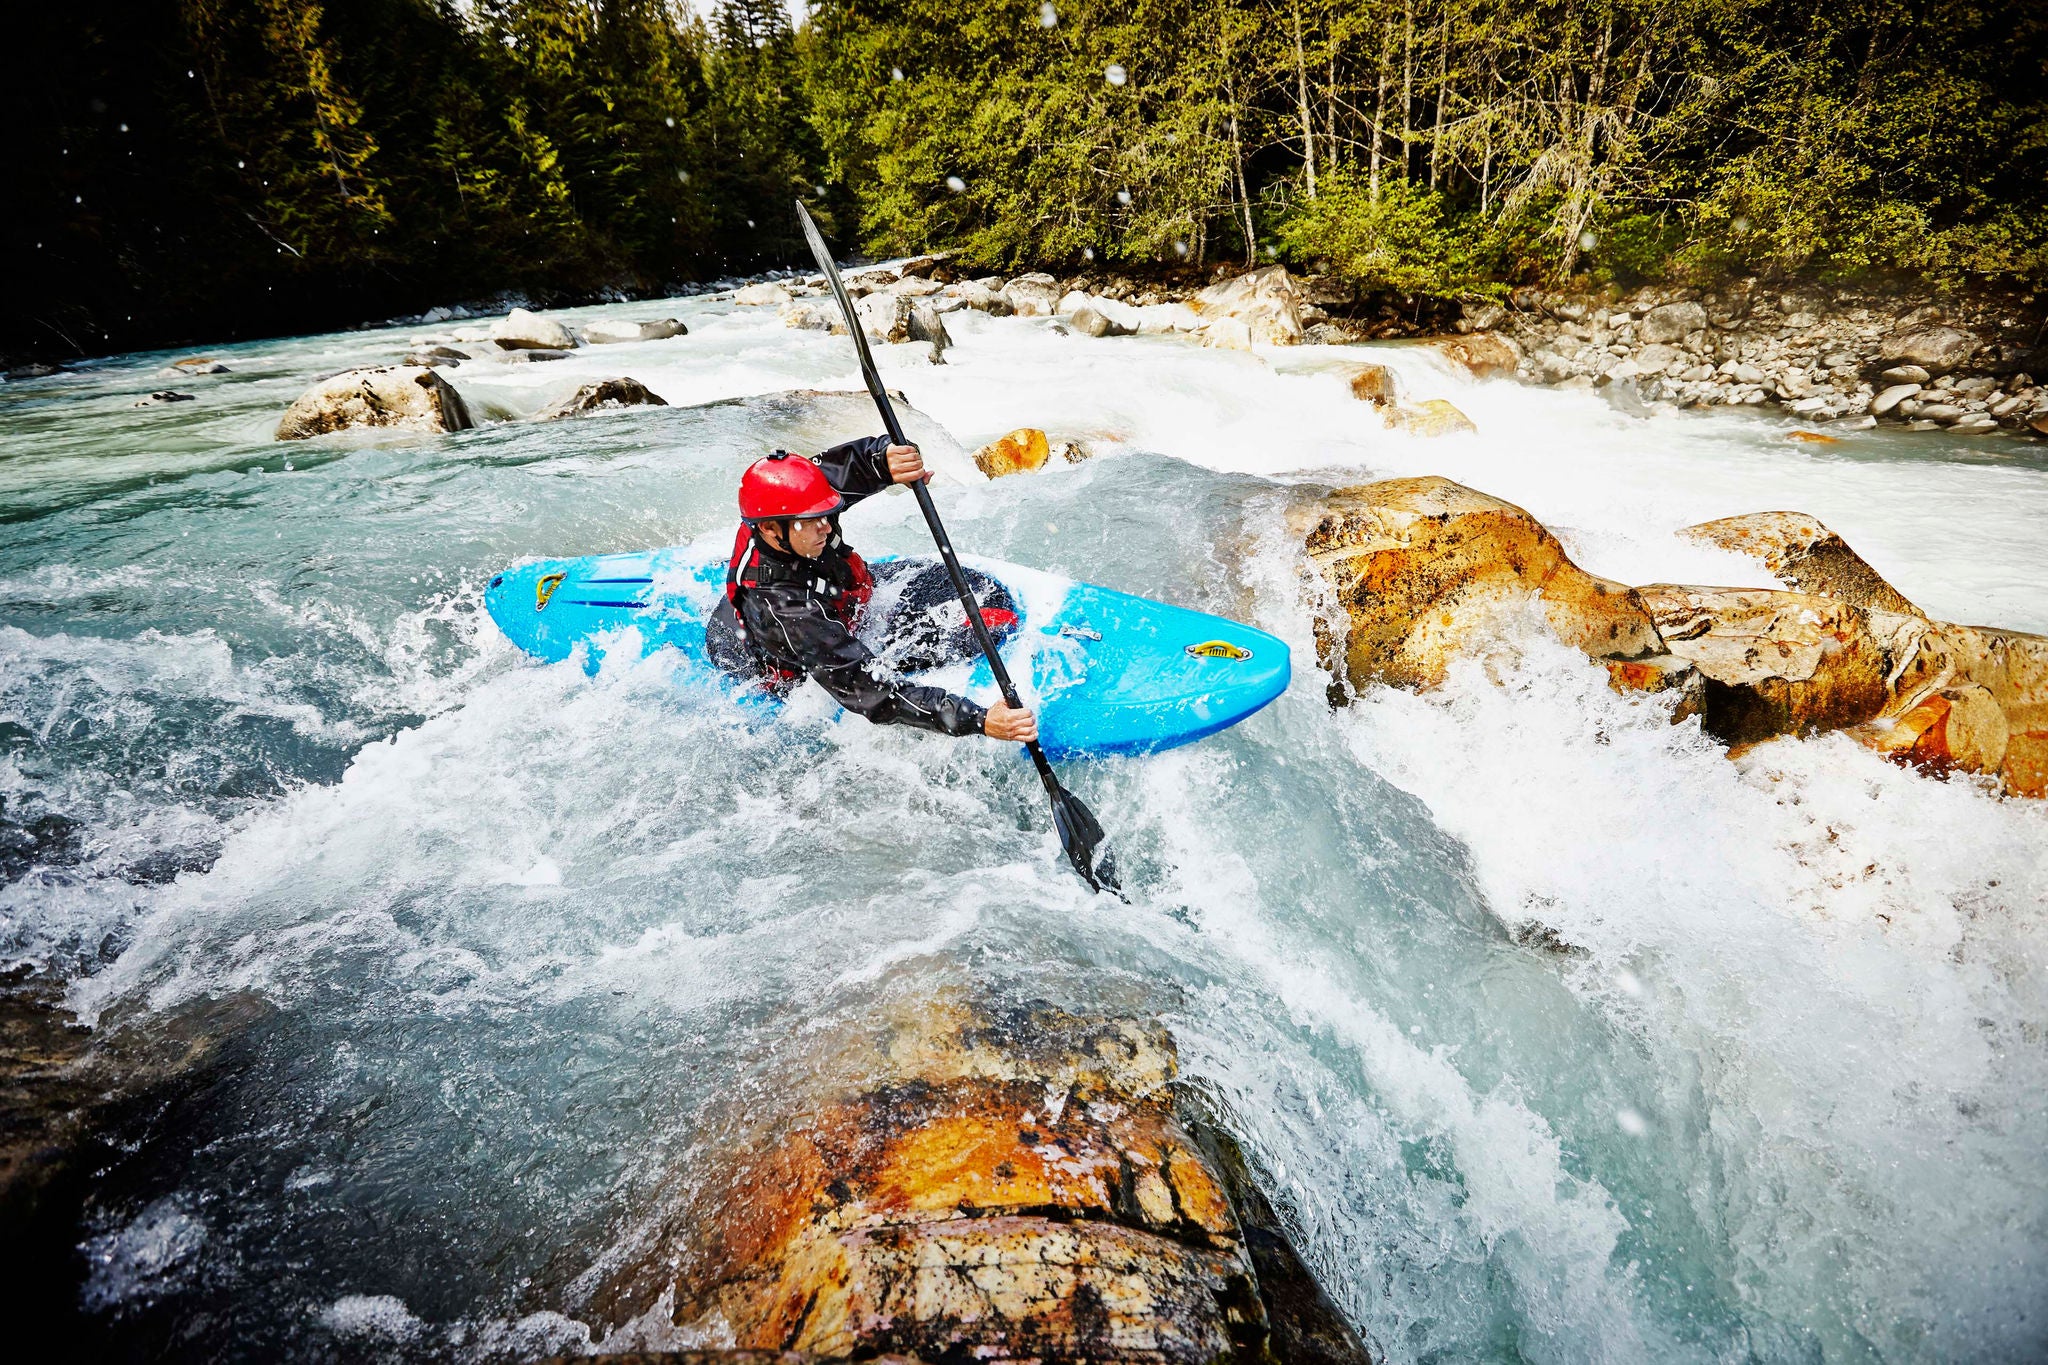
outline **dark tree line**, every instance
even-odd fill
[[[16,14],[1,92],[11,132],[6,354],[74,354],[324,327],[509,292],[544,302],[644,291],[803,259],[788,201],[803,195],[842,242],[880,252],[949,247],[987,268],[1184,267],[1273,259],[1324,265],[1381,288],[1456,295],[1524,279],[1773,271],[1899,273],[1947,286],[2048,276],[2048,8],[2015,0],[1427,0],[819,0],[796,30],[777,0],[725,0],[703,14],[676,0],[79,0]]]

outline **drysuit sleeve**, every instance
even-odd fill
[[[893,481],[888,470],[886,452],[891,440],[886,434],[839,444],[819,454],[815,460],[833,488],[840,493],[849,507],[865,498],[892,487]]]
[[[986,712],[979,704],[936,688],[910,683],[889,671],[858,638],[809,594],[779,586],[751,590],[744,595],[747,626],[755,643],[773,658],[815,679],[844,707],[877,724],[901,724],[957,737],[981,733]]]

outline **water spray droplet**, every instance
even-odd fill
[[[1598,242],[1597,236],[1589,230],[1581,233],[1578,240],[1581,250],[1590,252],[1596,249]]]
[[[1617,1111],[1616,1122],[1620,1129],[1629,1136],[1640,1137],[1647,1133],[1648,1125],[1644,1118],[1634,1110],[1625,1108]]]
[[[1048,2],[1041,5],[1039,13],[1039,21],[1042,27],[1048,29],[1056,27],[1058,23],[1058,15],[1054,5]]]
[[[1104,71],[1105,78],[1110,85],[1120,87],[1126,83],[1127,74],[1124,68],[1118,64],[1110,64]]]
[[[676,122],[673,116],[669,116],[665,118],[665,123],[667,127],[672,129],[676,126]]]
[[[1746,233],[1750,231],[1751,225],[1750,220],[1744,216],[1738,216],[1732,220],[1732,228],[1739,233]]]
[[[967,187],[963,179],[956,175],[946,177],[946,186],[955,194],[964,193]]]
[[[1117,198],[1120,203],[1127,206],[1132,203],[1132,197],[1128,189],[1117,191]]]
[[[1173,248],[1176,254],[1185,257],[1188,253],[1188,247],[1186,242],[1181,240],[1176,240],[1173,244]]]
[[[1092,262],[1095,258],[1095,254],[1092,248],[1084,247],[1082,253],[1083,259]]]
[[[905,78],[904,74],[900,67],[892,67],[890,73],[890,78],[892,82],[902,82]]]

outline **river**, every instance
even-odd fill
[[[70,822],[0,894],[0,957],[62,981],[85,1018],[151,1025],[213,1000],[253,1000],[229,1067],[100,1182],[79,1235],[83,1348],[182,1360],[511,1359],[586,1346],[589,1287],[671,1210],[749,1111],[781,1103],[818,1063],[813,1041],[942,987],[1159,1017],[1174,1029],[1185,1082],[1228,1121],[1310,1265],[1386,1361],[1900,1361],[2040,1359],[2048,1339],[2048,808],[1891,767],[1837,736],[1767,746],[1739,760],[1534,630],[1497,680],[1473,665],[1428,697],[1380,690],[1333,714],[1283,513],[1294,487],[1436,472],[1528,507],[1594,572],[1631,582],[1767,583],[1757,566],[1674,536],[1700,519],[1784,507],[1817,515],[1933,615],[2048,632],[2048,457],[2009,438],[1855,432],[1835,446],[1789,444],[1775,415],[1626,415],[1598,396],[1465,380],[1414,346],[1220,352],[1161,337],[1092,341],[1032,320],[954,313],[948,364],[882,347],[887,380],[970,447],[1016,425],[1089,438],[1097,458],[991,484],[951,459],[934,491],[962,548],[1250,620],[1294,645],[1294,688],[1251,721],[1190,749],[1069,769],[1119,847],[1130,903],[1092,896],[1059,864],[1036,784],[1010,751],[810,715],[763,730],[645,664],[585,675],[518,657],[479,610],[488,574],[520,558],[667,545],[729,530],[736,473],[764,446],[858,436],[686,405],[798,387],[857,388],[847,342],[703,298],[565,313],[685,319],[686,339],[589,348],[552,365],[467,364],[446,374],[480,409],[525,414],[587,379],[631,373],[677,406],[425,437],[271,442],[281,410],[319,374],[397,357],[425,324],[217,348],[232,374],[167,380],[168,354],[120,357],[0,388],[0,784],[8,822]],[[1408,395],[1455,400],[1480,434],[1432,441],[1382,431],[1340,376],[1361,355],[1393,365]],[[909,552],[925,542],[912,500],[895,495],[848,517],[856,544]],[[131,408],[165,385],[198,401]]]

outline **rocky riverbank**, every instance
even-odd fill
[[[1295,276],[1279,265],[1203,281],[1138,279],[1117,274],[974,276],[934,256],[854,275],[849,288],[859,296],[884,295],[890,307],[861,304],[864,327],[880,341],[933,340],[936,359],[945,348],[942,314],[968,308],[996,315],[1053,316],[1061,327],[1095,337],[1156,333],[1182,334],[1209,346],[1324,344],[1491,333],[1519,348],[1508,365],[1467,366],[1488,371],[1511,370],[1526,383],[1605,390],[1627,405],[1689,408],[1775,406],[1811,423],[1867,427],[1883,423],[1963,434],[2005,432],[2034,439],[2048,430],[2048,362],[2043,313],[2032,296],[1971,301],[1767,285],[1749,278],[1711,289],[1675,286],[1573,293],[1518,288],[1505,305],[1405,299],[1359,291],[1333,276]],[[737,304],[775,306],[792,327],[841,327],[816,277],[761,283],[733,292]]]

